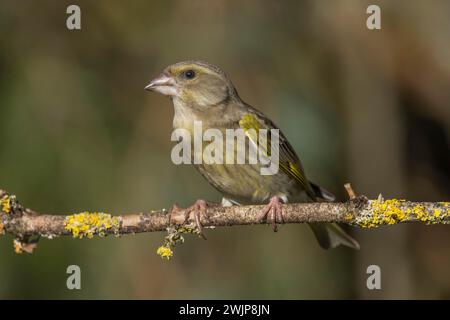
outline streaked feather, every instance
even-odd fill
[[[316,195],[313,190],[305,175],[299,159],[288,141],[280,129],[279,134],[280,143],[279,148],[279,165],[282,171],[289,176],[297,181],[298,183],[305,191],[312,200],[316,200]],[[271,129],[279,129],[273,122],[268,119],[258,111],[251,107],[250,112],[244,115],[239,122],[240,126],[244,129],[248,138],[256,145],[262,153],[269,157],[270,156],[271,144],[270,135],[267,136],[267,143],[266,145],[259,143],[259,135],[252,132],[257,132],[262,129],[270,130]]]

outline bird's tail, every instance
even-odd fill
[[[340,226],[335,223],[312,223],[314,224],[309,224],[318,241],[320,246],[325,249],[335,248],[336,246],[343,245],[357,250],[360,248],[359,243],[344,231]]]
[[[335,248],[340,245],[343,245],[357,250],[360,248],[359,243],[344,231],[338,224],[334,223],[316,223],[312,224],[309,224],[318,241],[320,246],[325,249]],[[327,201],[331,202],[335,200],[335,196],[323,188],[313,183],[310,183],[311,187],[317,198],[321,198]]]

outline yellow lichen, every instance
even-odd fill
[[[37,246],[37,243],[35,242],[24,242],[19,239],[14,239],[13,242],[14,249],[15,253],[20,254],[24,252],[31,254]]]
[[[92,213],[88,212],[82,212],[82,213],[71,215],[66,218],[65,223],[65,229],[71,232],[74,238],[81,238],[85,237],[89,238],[93,238],[94,234],[97,234],[101,236],[105,235],[107,231],[112,230],[117,234],[119,227],[119,221],[117,217],[113,217],[109,214],[101,212],[96,212]]]
[[[377,227],[381,225],[390,225],[409,220],[418,220],[429,224],[433,224],[445,222],[449,215],[449,210],[442,210],[439,208],[434,207],[427,210],[423,204],[417,204],[411,207],[406,207],[405,200],[392,199],[386,200],[379,199],[375,201],[371,201],[369,210],[363,216],[357,217],[356,222],[360,227],[369,228]],[[438,203],[445,207],[445,203]]]
[[[449,214],[449,210],[445,210],[445,212],[439,208],[435,208],[430,212],[427,211],[423,205],[417,205],[412,208],[408,208],[406,212],[419,220],[428,224],[435,224],[443,221],[447,218]]]
[[[18,254],[24,253],[22,252],[24,251],[23,248],[22,244],[19,240],[15,239],[14,238],[13,244],[15,253]]]
[[[184,239],[183,234],[195,234],[200,235],[198,228],[194,225],[183,225],[181,226],[171,226],[166,229],[168,233],[164,240],[163,245],[158,248],[156,252],[162,258],[169,260],[173,255],[172,248],[183,243]]]
[[[173,253],[173,252],[170,247],[165,246],[161,246],[157,249],[157,254],[162,257],[161,258],[165,259],[170,260],[171,257],[172,259]]]
[[[433,215],[435,218],[439,218],[441,215],[442,214],[441,210],[437,209],[435,209],[434,208]]]
[[[1,199],[0,200],[1,211],[7,214],[11,212],[11,198],[7,195]]]
[[[347,213],[344,218],[345,218],[346,221],[350,221],[354,220],[354,218],[353,214],[349,213]]]
[[[392,199],[384,201],[382,200],[371,201],[371,214],[360,221],[359,223],[361,227],[368,228],[378,227],[380,225],[391,225],[403,221],[408,217],[404,210],[402,210],[401,206],[404,201],[405,200]]]
[[[5,233],[4,227],[1,221],[0,222],[0,235],[4,235]]]

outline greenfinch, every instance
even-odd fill
[[[264,129],[269,130],[278,128],[268,117],[241,99],[231,81],[220,68],[202,61],[184,61],[169,66],[145,87],[146,90],[154,91],[170,97],[174,107],[173,127],[193,133],[195,122],[201,122],[203,130],[217,129],[223,132],[229,129],[242,129],[248,139],[248,147],[261,148],[254,133]],[[261,219],[272,225],[276,232],[278,223],[283,223],[283,203],[296,202],[334,201],[334,196],[323,188],[313,183],[307,179],[297,154],[281,131],[279,131],[277,153],[279,170],[274,174],[261,174],[262,163],[214,163],[206,161],[193,163],[195,167],[210,184],[223,194],[222,205],[259,204],[266,204],[261,213]],[[321,247],[328,249],[340,245],[344,245],[355,249],[359,249],[359,244],[335,223],[315,223],[310,225]],[[200,228],[199,216],[206,213],[206,201],[198,200],[191,209]],[[272,142],[270,134],[264,152],[270,153],[268,145]]]

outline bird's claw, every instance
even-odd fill
[[[206,237],[203,232],[203,228],[201,222],[201,217],[207,217],[207,204],[205,200],[198,199],[191,207],[190,207],[185,210],[185,221],[188,221],[189,218],[191,213],[193,213],[196,226],[200,236],[201,237],[206,240]]]
[[[267,224],[271,224],[274,232],[278,232],[278,228],[277,223],[284,223],[282,206],[282,202],[280,198],[281,197],[275,196],[270,199],[269,203],[265,206],[261,213],[259,218],[263,221],[266,220]]]

